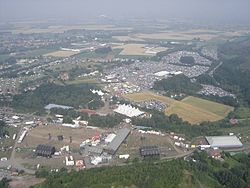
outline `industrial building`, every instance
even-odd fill
[[[56,150],[55,151],[55,147],[47,145],[38,145],[35,151],[35,153],[37,156],[50,157],[54,154]]]
[[[120,129],[117,133],[115,137],[108,145],[105,149],[105,151],[106,151],[110,154],[114,155],[122,143],[128,136],[130,133],[130,129],[126,128],[121,128],[123,129]]]
[[[84,150],[91,154],[94,154],[101,155],[103,151],[103,148],[95,146],[90,146],[86,145],[85,147],[84,145]]]
[[[159,146],[144,146],[139,149],[140,153],[141,156],[145,158],[145,157],[149,157],[158,156],[159,158],[160,154],[160,151],[158,147]]]
[[[209,145],[214,148],[236,148],[243,147],[243,145],[239,139],[235,136],[208,136],[206,137],[205,137]]]

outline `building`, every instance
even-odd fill
[[[235,136],[208,136],[206,137],[205,137],[207,141],[212,148],[236,148],[243,147],[243,145],[239,139]]]
[[[130,106],[132,105],[121,104],[123,105],[119,105],[118,108],[117,108],[113,111],[115,112],[122,115],[129,117],[129,118],[141,116],[141,115],[145,114],[145,112],[141,111],[137,108]]]
[[[105,139],[105,143],[109,143],[113,141],[112,140],[116,137],[116,135],[112,133],[113,134],[109,134]]]
[[[159,158],[160,154],[160,151],[158,147],[159,146],[144,146],[139,149],[140,153],[141,156],[145,158],[145,157],[149,157],[158,156]]]
[[[47,110],[51,110],[53,108],[59,108],[67,110],[69,109],[73,109],[73,107],[69,106],[61,105],[53,104],[49,104],[44,107],[46,111]]]
[[[217,149],[209,148],[207,151],[208,155],[213,158],[216,159],[220,159],[221,157],[221,153],[219,149]]]
[[[47,145],[38,145],[35,151],[35,153],[37,156],[50,157],[54,154],[56,150],[55,151],[55,147]]]
[[[86,145],[88,146],[84,146],[84,150],[88,152],[89,154],[100,155],[103,153],[103,148],[95,146],[90,146]]]
[[[108,153],[114,155],[122,143],[128,136],[130,133],[130,129],[126,128],[121,128],[123,129],[120,129],[117,133],[115,137],[108,145],[105,149]]]

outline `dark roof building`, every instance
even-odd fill
[[[108,153],[114,155],[122,143],[128,136],[130,133],[130,129],[126,128],[124,128],[120,129],[117,133],[116,136],[109,144],[105,149]]]
[[[55,151],[55,147],[47,145],[38,145],[35,151],[35,153],[37,156],[50,157],[54,154],[56,150]]]
[[[159,146],[144,146],[139,149],[140,153],[141,156],[143,157],[158,156],[160,155],[160,151],[158,147]]]

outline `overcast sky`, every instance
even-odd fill
[[[0,21],[27,20],[66,19],[64,20],[71,21],[97,17],[100,15],[104,14],[111,17],[118,18],[157,18],[161,19],[168,18],[179,18],[214,21],[220,21],[245,22],[250,21],[250,0],[0,0]]]

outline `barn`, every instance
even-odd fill
[[[55,151],[55,147],[47,145],[38,145],[35,151],[35,153],[37,156],[50,157],[54,154],[56,150]]]
[[[145,158],[146,157],[152,157],[156,156],[159,157],[160,155],[160,151],[157,145],[156,147],[155,145],[153,146],[144,146],[139,149],[140,153],[141,156]]]

